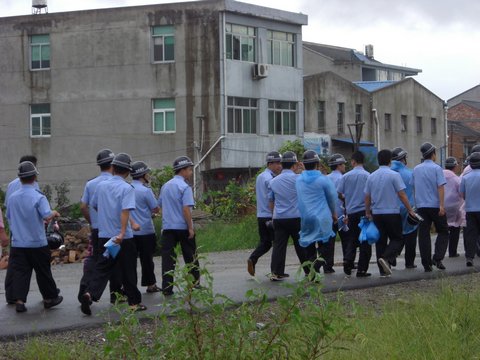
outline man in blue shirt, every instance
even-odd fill
[[[465,254],[467,267],[472,267],[477,245],[477,240],[480,235],[480,202],[477,200],[480,192],[480,152],[475,152],[470,155],[469,163],[471,171],[462,177],[460,185],[460,193],[464,196],[465,202],[466,220],[467,224],[464,235],[465,239]]]
[[[356,277],[367,277],[372,275],[368,271],[371,254],[371,246],[367,242],[359,243],[360,228],[358,227],[361,217],[365,216],[365,197],[364,190],[369,174],[363,167],[364,159],[364,153],[357,151],[352,154],[351,161],[353,169],[345,174],[339,182],[337,186],[337,191],[340,197],[345,200],[346,211],[348,218],[348,225],[349,229],[345,235],[347,244],[345,253],[343,254],[344,258],[344,273],[349,277],[353,269],[357,246],[360,249],[359,254],[358,268]]]
[[[271,263],[271,281],[281,281],[290,275],[285,273],[285,269],[286,253],[289,237],[292,237],[297,256],[301,264],[307,261],[314,262],[316,258],[314,244],[304,248],[299,245],[299,234],[301,226],[300,214],[298,208],[296,186],[296,181],[298,176],[296,173],[301,167],[294,152],[288,151],[282,155],[282,165],[283,169],[281,173],[270,181],[269,186],[270,191],[269,194],[270,205],[273,210],[274,238]],[[309,266],[303,266],[305,274],[309,274],[310,270]]]
[[[376,250],[377,262],[381,276],[387,276],[391,275],[390,263],[392,263],[400,252],[403,245],[402,232],[402,220],[400,214],[400,206],[397,200],[400,200],[410,214],[415,216],[404,190],[405,186],[400,174],[390,169],[392,151],[386,149],[379,151],[377,156],[380,167],[369,176],[365,187],[365,198],[366,214],[367,218],[372,219],[373,212],[373,220],[380,233],[380,237],[376,245]],[[386,242],[390,239],[389,243]]]
[[[132,168],[131,175],[133,180],[132,185],[135,190],[135,198],[136,208],[131,213],[132,220],[141,228],[134,232],[134,238],[140,260],[142,270],[141,285],[147,287],[147,293],[153,293],[161,290],[156,284],[156,279],[154,269],[153,254],[156,248],[156,236],[152,218],[152,214],[159,212],[159,208],[155,197],[152,190],[148,185],[150,179],[149,174],[151,170],[146,163],[139,161],[132,163]]]
[[[417,267],[414,263],[416,255],[417,235],[418,225],[411,225],[408,221],[408,211],[401,201],[399,199],[400,209],[400,213],[402,220],[402,227],[403,241],[405,249],[405,267],[408,269],[412,269]],[[405,185],[405,193],[407,196],[410,206],[414,207],[414,198],[413,185],[410,183],[413,175],[413,171],[407,167],[407,158],[408,154],[402,147],[397,147],[392,150],[392,162],[391,169],[399,173]]]
[[[159,207],[162,209],[162,291],[165,297],[173,295],[173,285],[174,279],[171,273],[175,268],[176,261],[175,248],[179,243],[181,248],[185,264],[191,265],[190,272],[194,280],[193,287],[199,287],[200,278],[199,265],[192,216],[192,209],[194,205],[194,201],[192,189],[187,182],[192,179],[193,171],[193,163],[188,156],[180,156],[174,160],[173,165],[175,176],[162,186],[158,202]]]
[[[338,228],[338,222],[333,222],[333,231],[335,234],[327,244],[323,244],[320,256],[325,259],[324,271],[326,274],[335,272],[333,268],[336,236],[337,232],[341,240],[342,250],[343,255],[346,251],[347,244],[344,230]],[[336,188],[346,170],[346,161],[343,155],[339,154],[332,154],[328,160],[328,165],[332,172],[327,176],[332,182],[336,190]],[[336,215],[339,217],[346,214],[343,199],[339,199],[337,195],[336,206]]]
[[[258,229],[260,240],[256,248],[252,253],[247,261],[247,271],[251,276],[255,276],[255,266],[259,258],[265,254],[271,249],[274,237],[274,233],[272,221],[272,210],[269,205],[268,192],[268,187],[270,180],[280,173],[282,169],[281,162],[281,156],[277,151],[273,151],[267,154],[266,159],[267,167],[261,174],[257,176],[256,183],[256,192],[257,214]]]
[[[10,292],[10,296],[16,303],[16,312],[23,312],[27,311],[25,304],[29,290],[32,270],[35,270],[38,286],[44,300],[44,307],[48,309],[61,303],[63,299],[57,292],[57,288],[51,272],[50,261],[50,250],[46,238],[44,221],[49,222],[55,217],[60,216],[58,212],[51,210],[48,201],[45,196],[34,187],[38,172],[33,163],[26,161],[21,163],[18,169],[18,176],[22,186],[10,196],[6,215],[10,225],[12,236],[9,263],[12,280]]]
[[[303,162],[305,169],[297,178],[296,182],[296,186],[298,201],[298,206],[301,218],[300,245],[305,246],[312,244],[317,244],[317,251],[321,261],[316,260],[314,264],[315,271],[318,272],[322,265],[325,273],[332,273],[333,260],[329,258],[331,253],[331,244],[334,240],[333,223],[337,221],[336,210],[336,206],[338,198],[337,193],[332,181],[319,171],[320,159],[315,151],[311,150],[307,150],[303,155]]]
[[[448,246],[448,227],[444,203],[444,187],[446,183],[442,168],[435,163],[436,157],[435,145],[429,143],[425,143],[420,147],[424,161],[415,167],[413,171],[412,183],[414,186],[415,198],[415,202],[419,215],[425,220],[420,223],[419,228],[418,239],[422,264],[426,272],[432,272],[432,264],[441,270],[446,269],[442,262]],[[438,234],[435,244],[435,251],[432,259],[432,247],[430,233],[430,229],[433,221]]]
[[[98,184],[90,205],[98,211],[99,243],[103,246],[110,238],[121,247],[116,257],[111,257],[107,251],[98,260],[95,267],[95,275],[89,283],[86,290],[81,299],[81,311],[87,315],[91,315],[90,305],[101,298],[103,292],[116,266],[121,273],[121,282],[130,307],[134,311],[141,311],[147,309],[141,302],[141,294],[137,287],[137,274],[136,270],[137,258],[137,252],[130,223],[130,211],[135,209],[135,189],[125,181],[131,170],[131,159],[129,155],[124,153],[118,153],[112,161],[113,171],[113,177]]]
[[[106,249],[99,243],[98,230],[98,214],[91,204],[96,188],[102,182],[111,179],[113,170],[111,163],[114,157],[114,153],[109,149],[104,149],[97,152],[96,162],[100,169],[100,174],[86,183],[82,197],[80,201],[80,210],[90,226],[91,231],[89,245],[89,254],[84,260],[83,275],[81,279],[79,288],[78,299],[81,303],[81,298],[94,274],[95,265],[101,255]],[[117,281],[110,281],[111,302],[115,304],[115,292],[120,292],[120,286]]]

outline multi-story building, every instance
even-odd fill
[[[21,155],[32,153],[39,157],[40,183],[57,183],[67,178],[71,185],[72,198],[78,198],[86,180],[96,175],[95,156],[98,150],[106,147],[131,154],[134,160],[143,160],[153,167],[160,167],[171,163],[176,156],[187,154],[196,162],[197,183],[201,175],[213,183],[216,179],[224,179],[263,165],[265,153],[280,146],[286,140],[302,137],[304,128],[303,93],[302,26],[307,24],[307,16],[228,0],[209,0],[203,1],[8,17],[0,19],[0,121],[1,125],[0,184],[6,185],[16,174],[17,162]]]

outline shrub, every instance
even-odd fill
[[[174,171],[172,166],[166,166],[161,169],[152,169],[151,173],[150,174],[151,179],[150,181],[150,185],[155,195],[158,196],[160,192],[161,187],[174,176]]]

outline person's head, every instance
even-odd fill
[[[22,184],[29,184],[33,183],[36,179],[38,174],[38,172],[35,166],[32,162],[28,161],[22,161],[19,166],[17,174]]]
[[[351,163],[353,167],[357,166],[365,164],[364,163],[364,158],[365,158],[364,154],[360,151],[356,151],[352,153],[351,159]]]
[[[345,170],[345,167],[346,161],[343,155],[338,153],[334,154],[333,154],[329,157],[327,162],[329,167],[333,171],[337,170],[344,174]]]
[[[391,151],[387,149],[382,149],[384,150],[379,151],[377,155],[379,166],[389,166],[391,162],[392,158],[392,153]]]
[[[295,153],[291,151],[286,151],[282,156],[281,164],[284,170],[285,169],[292,169],[293,166],[298,163],[297,157]]]
[[[399,161],[405,164],[407,164],[407,155],[408,155],[407,151],[400,147],[397,147],[392,150],[392,160]]]
[[[469,164],[470,165],[472,169],[480,169],[480,152],[475,152],[470,155]]]
[[[281,162],[282,158],[280,153],[276,151],[272,151],[267,154],[266,158],[267,168],[271,170],[274,174],[278,174],[282,171],[282,166]]]
[[[426,142],[421,145],[420,150],[422,154],[422,158],[425,160],[433,160],[433,162],[436,158],[436,151],[435,153],[436,148],[434,145],[428,142]]]
[[[97,154],[96,158],[96,162],[102,172],[111,172],[112,168],[112,164],[111,164],[113,160],[115,155],[114,154],[110,149],[101,149]]]
[[[302,161],[306,170],[315,170],[319,169],[320,159],[318,155],[315,151],[311,150],[308,150],[304,152]]]
[[[480,152],[480,144],[477,144],[473,146],[471,150],[471,154],[473,154],[475,152]]]
[[[130,174],[131,168],[131,156],[125,153],[118,153],[120,154],[115,155],[111,163],[113,167],[113,174],[121,176],[125,178]]]
[[[132,164],[132,169],[130,173],[131,176],[133,180],[137,180],[145,183],[149,183],[150,179],[150,175],[148,174],[152,171],[151,170],[145,162],[141,161],[137,161]]]
[[[457,159],[454,157],[448,157],[445,161],[445,169],[453,171],[455,171],[456,168],[458,164]]]
[[[33,155],[25,155],[21,157],[19,163],[20,165],[23,162],[27,161],[32,163],[36,168],[37,164],[37,158]]]
[[[193,165],[194,165],[190,158],[187,156],[180,156],[175,159],[173,163],[173,169],[176,175],[182,176],[183,178],[187,180],[191,178],[193,174]]]

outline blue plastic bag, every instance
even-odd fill
[[[371,245],[377,243],[380,237],[380,234],[378,229],[375,225],[373,221],[371,221],[366,217],[362,217],[358,226],[361,230],[359,237],[359,242],[362,243],[366,241]]]
[[[111,237],[104,245],[104,246],[106,249],[104,253],[103,252],[103,256],[107,258],[111,256],[112,258],[116,258],[116,257],[121,249],[120,244],[115,243],[116,237]]]

